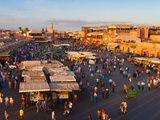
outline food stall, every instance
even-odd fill
[[[88,52],[78,52],[82,55],[85,55],[85,58],[88,59],[96,59],[95,54],[96,56],[96,53]]]
[[[32,69],[33,67],[42,66],[42,65],[41,61],[22,61],[19,65],[19,69],[22,70]]]
[[[44,100],[44,92],[46,91],[50,91],[50,88],[47,82],[43,82],[41,81],[39,82],[20,82],[19,93],[28,93],[29,91],[30,95],[30,100],[33,101]]]
[[[83,55],[77,52],[73,51],[69,51],[65,53],[69,54],[68,55],[68,57],[71,61],[76,60],[74,61],[79,61],[81,57],[82,58],[85,58],[85,55]]]
[[[62,105],[63,105],[64,100],[68,100],[69,98],[69,92],[72,92],[74,90],[79,90],[79,86],[77,82],[68,82],[70,83],[64,82],[66,83],[50,83],[49,87],[50,85],[50,90],[56,92],[57,96],[59,96],[61,106]],[[53,93],[52,98],[54,98],[53,94],[54,95]]]
[[[141,65],[141,64],[145,65],[149,65],[149,63],[151,67],[152,67],[160,65],[160,59],[156,58],[149,58],[139,57],[135,57],[134,59],[134,63],[137,65]]]

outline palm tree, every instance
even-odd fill
[[[30,30],[26,27],[24,31],[26,33]]]
[[[46,31],[44,32],[48,32],[48,31],[46,26]]]
[[[22,29],[23,28],[19,27],[19,31],[22,31]]]

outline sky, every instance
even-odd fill
[[[143,25],[149,26],[154,25],[160,25],[160,12],[159,14],[160,9],[159,4],[160,6],[160,0],[0,0],[0,29],[7,29],[18,30],[19,27],[22,27],[23,30],[27,27],[31,30],[42,30],[42,28],[48,29],[49,25],[53,23],[53,29],[57,31],[80,31],[82,26],[104,26],[114,24],[120,24]]]

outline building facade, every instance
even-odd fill
[[[129,52],[141,55],[147,57],[155,57],[160,58],[160,44],[158,43],[122,43],[121,45],[120,43],[120,48],[122,52]]]

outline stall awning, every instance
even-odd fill
[[[150,62],[160,64],[160,59],[156,58],[149,58],[149,60]]]
[[[74,82],[70,83],[50,83],[50,90],[53,91],[66,91],[79,90],[79,86],[77,82]]]
[[[53,77],[53,75],[57,75],[70,76],[75,76],[74,72],[72,71],[61,71],[63,72],[58,72],[52,75]]]
[[[11,55],[7,54],[0,54],[0,57],[9,57]]]
[[[50,90],[49,86],[47,82],[21,82],[20,85],[19,89],[19,93],[27,92],[31,92],[44,91],[50,91]]]
[[[40,81],[38,82],[42,81],[46,81],[46,77],[44,76],[25,76],[24,79],[25,82],[35,82]]]
[[[27,76],[44,76],[44,75],[43,71],[23,71],[22,73],[22,77]]]
[[[72,82],[76,81],[76,80],[74,76],[68,76],[60,75],[56,75],[54,76],[50,76],[51,83],[52,82],[68,82],[66,81],[71,82],[74,81]]]
[[[88,33],[87,36],[98,35],[102,36],[104,34],[101,32],[90,32],[92,33]]]
[[[135,57],[135,59],[140,60],[146,61],[154,63],[160,63],[160,59],[156,58],[149,58],[139,57]]]

